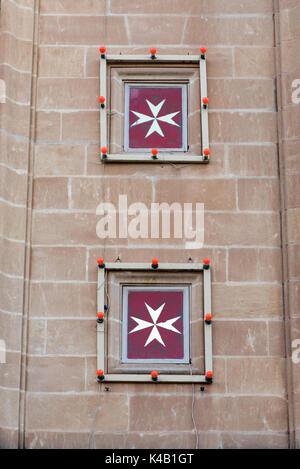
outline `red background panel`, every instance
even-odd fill
[[[182,129],[182,87],[169,87],[140,87],[130,87],[129,94],[129,148],[183,148]],[[131,127],[139,118],[131,111],[135,111],[153,117],[153,115],[146,99],[156,106],[165,99],[166,100],[157,116],[160,117],[176,112],[181,111],[172,119],[181,127],[178,127],[167,122],[157,121],[164,135],[164,137],[155,132],[145,138],[151,125],[153,120]]]
[[[184,359],[184,354],[183,314],[183,292],[167,291],[162,292],[146,290],[147,291],[132,291],[128,293],[128,359]],[[145,347],[146,342],[153,327],[151,327],[129,334],[138,324],[130,317],[132,316],[153,323],[152,319],[145,305],[145,301],[151,308],[156,309],[164,303],[166,303],[157,321],[157,323],[180,316],[180,317],[173,325],[181,334],[158,327],[159,332],[165,345],[165,347],[155,339]]]

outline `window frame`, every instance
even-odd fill
[[[156,66],[160,64],[172,64],[176,65],[189,64],[195,64],[199,67],[200,87],[200,95],[201,139],[201,155],[188,155],[188,151],[181,151],[173,150],[169,153],[165,151],[160,152],[155,160],[150,152],[139,152],[131,150],[123,153],[110,153],[108,137],[107,118],[107,106],[108,98],[105,106],[100,106],[100,152],[102,147],[109,148],[106,155],[101,154],[101,161],[104,163],[161,163],[165,162],[180,163],[208,163],[210,158],[204,155],[204,149],[209,148],[208,109],[208,107],[202,104],[202,98],[207,96],[207,86],[206,57],[201,55],[157,55],[154,60],[150,55],[119,55],[101,54],[100,63],[100,96],[107,97],[108,84],[107,81],[107,66],[110,64],[117,65],[132,64],[136,65],[138,73],[139,66],[144,64]],[[187,133],[190,129],[186,129]]]
[[[138,263],[129,263],[115,262],[98,266],[97,307],[99,311],[105,311],[104,307],[105,303],[107,288],[106,281],[108,271],[121,271],[171,272],[198,272],[203,271],[203,310],[204,332],[204,357],[205,375],[169,374],[165,373],[159,374],[158,382],[171,383],[207,383],[206,375],[207,371],[213,371],[212,340],[212,323],[208,324],[205,320],[206,315],[211,313],[211,266],[207,267],[206,265],[189,263],[185,264],[169,263],[160,263],[158,269],[153,269],[152,264]],[[108,350],[106,332],[108,318],[107,314],[102,323],[97,322],[97,369],[103,370],[104,374],[103,382],[152,382],[151,374],[141,373],[108,373]],[[157,361],[152,364],[158,363]]]

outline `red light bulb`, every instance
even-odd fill
[[[102,312],[98,312],[97,315],[98,319],[102,320],[104,317],[104,313]]]
[[[151,47],[150,49],[150,53],[153,55],[155,55],[157,51],[158,50],[154,47]]]
[[[99,48],[99,50],[103,55],[106,51],[106,47],[102,46]]]
[[[208,371],[206,372],[206,376],[208,379],[212,379],[213,377],[213,372],[212,371]]]
[[[208,323],[210,323],[212,319],[212,315],[210,314],[206,314],[205,319]]]
[[[155,156],[158,154],[158,149],[154,148],[152,150],[152,155]]]
[[[103,104],[105,101],[105,97],[103,96],[101,96],[98,98],[100,103]]]
[[[102,258],[98,258],[97,261],[98,265],[103,265],[104,263],[104,259]]]
[[[203,103],[203,104],[207,105],[209,102],[209,98],[208,97],[204,97],[202,101]]]
[[[154,265],[158,265],[158,259],[157,258],[153,258],[152,260],[152,264]]]
[[[102,377],[104,375],[104,371],[102,369],[98,369],[100,370],[97,370],[97,376]]]
[[[207,52],[207,48],[204,46],[200,48],[201,53],[204,54]]]
[[[107,147],[102,147],[101,149],[101,153],[105,155],[106,155],[108,151]]]
[[[210,150],[207,148],[204,149],[204,154],[205,156],[209,156],[210,154]]]
[[[156,380],[158,377],[158,372],[155,370],[154,369],[151,373],[151,375],[152,379]]]
[[[203,261],[203,264],[208,265],[210,264],[210,259],[209,258],[205,258]]]

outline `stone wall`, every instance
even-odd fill
[[[296,90],[295,82],[300,76],[299,38],[300,34],[300,3],[296,0],[279,0],[276,5],[277,76],[278,82],[279,126],[280,174],[283,238],[284,279],[284,291],[287,357],[295,350],[295,343],[292,347],[293,341],[299,339],[300,325],[299,317],[300,307],[300,285],[299,281],[300,275],[299,265],[300,247],[300,199],[299,195],[300,173],[299,159],[300,143],[300,121],[299,102],[293,100],[293,94]],[[289,419],[291,428],[294,432],[296,448],[300,448],[300,416],[299,401],[300,385],[299,364],[287,360],[287,390],[290,403],[289,410]]]
[[[17,0],[19,2],[1,1],[1,78],[6,82],[6,102],[1,105],[1,142],[0,227],[1,239],[0,256],[1,260],[0,273],[0,338],[6,342],[6,364],[0,364],[0,425],[1,429],[0,446],[18,447],[18,433],[23,423],[21,415],[24,410],[23,402],[24,394],[20,390],[25,387],[21,380],[23,340],[27,327],[25,301],[28,274],[25,260],[27,253],[26,246],[28,225],[30,218],[29,208],[30,204],[30,185],[31,119],[31,106],[33,52],[34,28],[33,0]]]
[[[212,262],[212,285],[215,381],[204,393],[195,387],[195,415],[200,447],[218,448],[255,447],[282,448],[295,445],[295,428],[300,434],[299,373],[285,357],[291,354],[290,338],[300,336],[299,313],[299,189],[299,107],[291,103],[291,81],[300,76],[300,66],[296,46],[299,34],[299,6],[297,0],[242,0],[134,0],[2,0],[2,75],[7,83],[7,102],[2,104],[1,209],[1,260],[0,340],[3,336],[7,344],[7,365],[0,365],[0,447],[46,448],[57,447],[78,448],[87,446],[97,403],[95,318],[96,310],[96,259],[101,256],[110,263],[119,256],[124,261],[150,261],[154,255],[162,262],[186,262],[190,256],[196,262],[208,256]],[[111,53],[147,53],[153,44],[162,53],[198,54],[200,45],[207,45],[209,116],[211,160],[209,165],[99,165],[99,46],[104,44]],[[186,448],[196,446],[192,418],[192,386],[183,385],[110,384],[110,391],[101,393],[92,446],[110,448]],[[104,198],[115,203],[119,194],[128,194],[128,202],[203,202],[205,206],[205,244],[202,250],[183,250],[176,240],[108,240],[104,243],[96,236],[96,207]]]

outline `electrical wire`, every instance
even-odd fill
[[[95,426],[97,415],[99,407],[101,392],[101,384],[99,381],[98,386],[98,391],[96,405],[95,409],[94,416],[92,423],[91,429],[89,434],[87,446],[87,449],[91,449],[90,446],[92,436],[94,439]]]
[[[194,449],[198,449],[199,443],[198,433],[194,416],[194,412],[195,394],[195,386],[193,382],[192,387],[192,404],[191,415],[194,428],[194,432],[196,437],[196,448]],[[190,374],[192,377],[192,369],[190,364],[189,363]]]
[[[110,306],[110,297],[108,291],[106,281],[106,277],[105,279],[104,288],[107,300],[106,303],[107,303],[106,307],[107,305],[107,313],[109,312]]]
[[[176,170],[183,169],[186,167],[188,167],[188,165],[179,166],[173,163],[168,161],[167,163],[174,167]],[[167,162],[162,162],[165,163]]]

